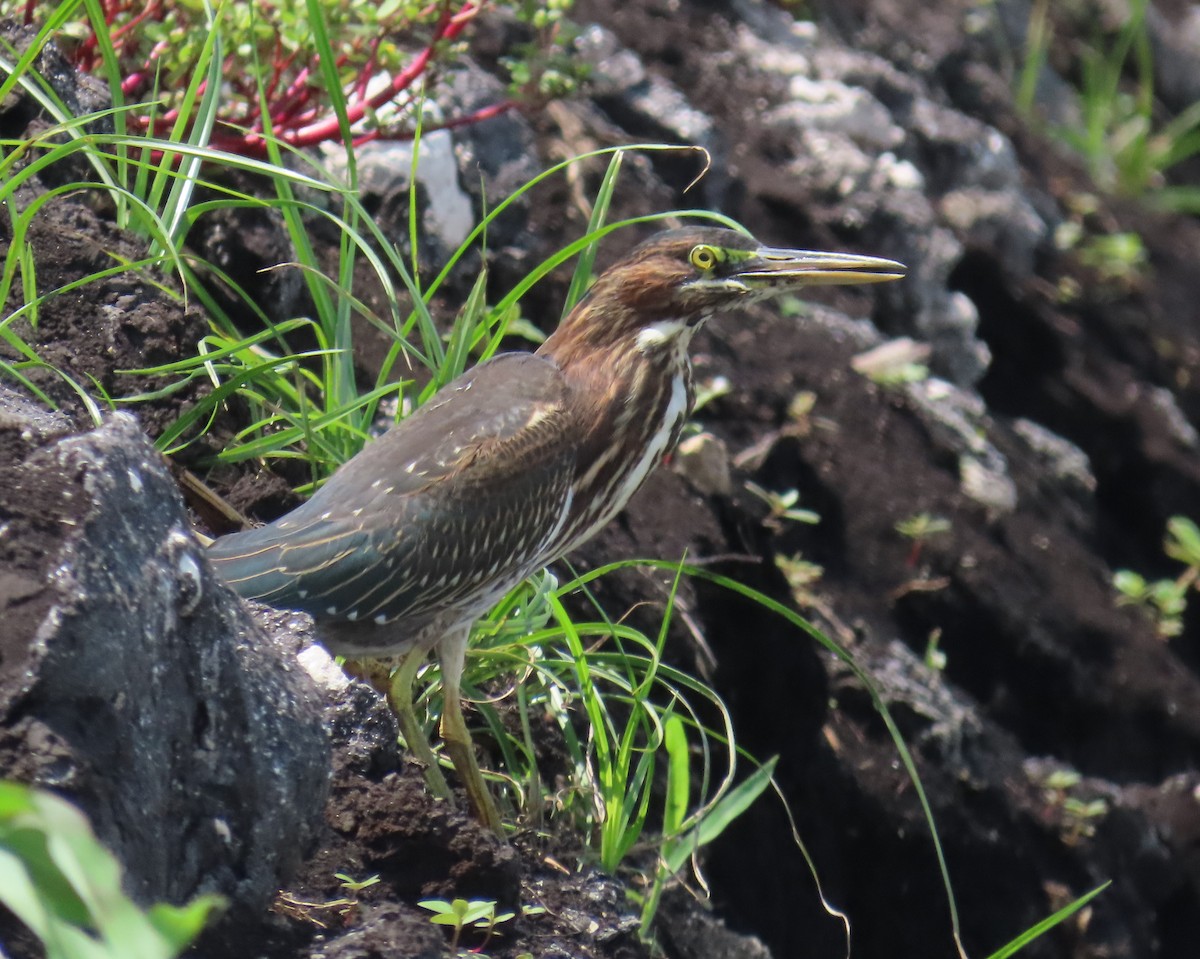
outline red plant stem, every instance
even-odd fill
[[[275,52],[272,58],[272,77],[264,92],[263,100],[268,104],[273,102],[280,83],[286,70],[291,67],[299,52],[295,51],[285,57],[283,53],[282,36],[276,38]],[[256,117],[260,111],[256,99],[253,113]]]
[[[906,558],[905,563],[906,567],[913,570],[919,562],[922,550],[922,541],[919,539],[914,539]]]
[[[439,7],[442,11],[430,41],[387,86],[368,98],[364,96],[378,48],[378,39],[373,41],[371,56],[356,82],[354,102],[348,104],[347,115],[350,125],[358,122],[370,112],[393,100],[429,68],[438,43],[455,39],[480,10],[486,0],[465,0],[460,8],[451,13],[449,0],[427,7],[427,13]],[[334,114],[318,121],[319,110],[311,105],[313,89],[310,80],[314,68],[310,65],[301,69],[279,98],[269,97],[272,124],[281,140],[296,147],[310,146],[338,136],[340,132],[338,119]],[[268,153],[260,121],[251,132],[235,134],[216,129],[209,143],[215,148],[248,156],[265,157]],[[450,129],[489,119],[516,107],[515,102],[507,100],[478,109],[467,115],[424,127],[427,131]],[[156,132],[168,130],[179,114],[176,109],[155,118],[154,124],[145,116],[135,120],[143,129],[152,126]],[[149,61],[144,68],[126,77],[121,86],[128,92],[147,80]],[[270,89],[273,93],[292,58],[281,63],[276,57]],[[161,4],[161,0],[151,0],[135,19],[141,20]],[[121,7],[118,2],[106,2],[106,15],[110,23]],[[353,141],[358,144],[385,136],[379,131],[370,131]],[[260,116],[256,105],[246,113],[246,120]],[[347,56],[337,57],[337,67],[345,66]],[[411,138],[411,134],[387,137],[387,139]],[[156,59],[157,49],[149,59]]]
[[[504,100],[478,109],[468,114],[422,126],[422,136],[433,132],[458,128],[481,122],[493,118],[518,107],[518,103],[513,100]],[[375,140],[399,141],[410,140],[416,135],[412,132],[389,135],[377,129],[368,132],[354,139],[353,143],[356,147]]]
[[[161,0],[151,0],[144,9],[120,27],[111,31],[110,36],[114,42],[123,36],[149,16],[161,17],[163,12]]]
[[[355,97],[359,102],[365,98],[370,79],[376,67],[380,38],[376,37],[371,40],[369,57],[360,72],[355,87]]]
[[[121,85],[123,94],[129,96],[150,82],[150,78],[154,71],[153,65],[167,48],[167,41],[159,41],[151,50],[142,66],[136,69],[124,78]]]
[[[272,71],[271,76],[263,91],[264,98],[269,102],[274,95],[280,81],[285,64],[285,59],[282,55],[282,36],[277,34],[274,49],[271,60]]]
[[[310,79],[316,69],[315,65],[302,68],[283,95],[276,101],[270,102],[272,128],[276,130],[296,127],[309,121],[310,114],[304,114],[303,119],[297,115],[299,110],[308,106],[312,98],[313,86]],[[340,55],[335,65],[339,67],[344,66],[347,61],[346,55]],[[263,128],[261,124],[255,124],[255,132],[261,132]]]
[[[347,110],[348,119],[351,124],[359,121],[370,110],[376,109],[388,102],[408,87],[424,72],[433,56],[435,45],[442,40],[452,40],[462,31],[479,8],[475,0],[469,0],[456,15],[442,14],[431,41],[387,86],[367,100],[356,103]],[[338,117],[332,116],[319,122],[298,130],[284,132],[283,136],[286,141],[295,146],[312,145],[335,137],[339,131]]]
[[[285,138],[289,131],[301,128],[317,119],[321,114],[320,108],[316,106],[311,106],[302,112],[294,111],[286,118],[286,122],[282,123],[276,128],[280,130],[280,136]]]
[[[518,104],[516,100],[507,99],[478,109],[473,112],[430,125],[426,130],[453,129],[484,121],[493,118],[516,108]]]
[[[75,62],[83,70],[90,72],[94,69],[96,61],[95,52],[98,45],[97,36],[93,30],[78,47],[75,56]],[[119,13],[128,8],[114,2],[106,2],[104,5],[106,25],[111,27]]]
[[[302,110],[308,111],[302,115],[306,117],[314,114],[308,109],[312,98],[312,90],[306,87],[293,97],[291,102],[282,105],[272,110],[271,117],[272,128],[276,130],[296,127],[307,121],[300,119]],[[261,125],[257,129],[258,133],[262,130]]]
[[[267,151],[261,138],[250,135],[228,134],[216,129],[211,137],[209,145],[213,148],[245,156],[265,156]],[[423,134],[461,127],[487,120],[520,106],[515,100],[504,100],[479,109],[469,114],[423,127]],[[403,141],[412,139],[415,135],[412,131],[394,135],[384,135],[378,130],[372,130],[355,139],[352,144],[356,147],[375,140]],[[135,117],[130,121],[145,129],[151,124],[147,117]],[[156,132],[166,133],[170,124],[159,119],[154,126]],[[163,151],[155,150],[152,155],[153,163],[161,162]],[[254,145],[255,153],[248,147]]]
[[[307,92],[306,89],[312,70],[311,66],[305,66],[298,72],[296,77],[282,94],[277,102],[282,104],[297,96]],[[272,110],[273,114],[277,111]]]

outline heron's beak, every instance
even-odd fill
[[[903,278],[907,269],[903,264],[889,259],[855,254],[822,252],[763,247],[753,253],[730,278],[745,285],[751,292],[771,295],[812,286],[887,282]]]

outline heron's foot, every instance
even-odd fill
[[[347,676],[366,683],[382,695],[388,696],[391,684],[391,675],[395,668],[395,662],[376,658],[348,659],[343,660],[342,669]]]

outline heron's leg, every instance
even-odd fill
[[[460,687],[465,655],[470,630],[469,626],[457,629],[443,637],[436,648],[441,666],[444,702],[441,726],[441,734],[447,751],[462,782],[477,818],[499,836],[504,836],[501,819],[484,781],[473,751],[473,745],[462,712]]]
[[[417,647],[403,656],[389,683],[387,697],[389,705],[396,716],[408,748],[424,767],[424,775],[430,791],[439,798],[453,801],[450,789],[415,713],[413,705],[412,691],[417,672],[427,656],[427,649]]]

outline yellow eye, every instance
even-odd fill
[[[690,251],[689,258],[692,265],[698,269],[706,272],[712,270],[723,257],[719,249],[706,245],[697,245]]]

